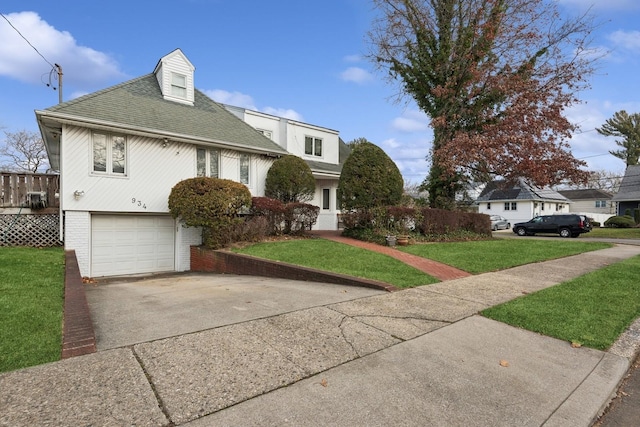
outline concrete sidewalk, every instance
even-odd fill
[[[640,246],[619,245],[613,248],[407,290],[322,305],[177,336],[122,347],[0,375],[0,426],[65,425],[207,426],[212,425],[326,425],[559,426],[588,426],[608,401],[630,364],[629,346],[604,352],[583,348],[572,348],[568,343],[505,325],[476,315],[482,309],[561,282],[639,254]]]

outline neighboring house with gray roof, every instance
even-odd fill
[[[570,201],[559,193],[549,188],[541,188],[527,183],[525,179],[521,178],[512,182],[498,180],[490,182],[484,189],[476,200],[478,207],[478,212],[489,215],[500,215],[506,218],[511,224],[527,221],[536,216],[553,214],[568,213]]]
[[[612,200],[613,194],[603,190],[597,189],[579,189],[575,190],[559,190],[558,192],[564,196],[572,202],[569,212],[584,215],[601,224],[602,224],[609,218],[615,214],[615,204]]]
[[[194,87],[194,67],[179,48],[160,59],[153,73],[35,112],[52,168],[60,172],[60,208],[64,226],[61,237],[67,250],[75,250],[82,276],[94,277],[167,271],[184,271],[190,269],[190,246],[202,243],[200,229],[183,227],[169,215],[168,196],[173,186],[181,180],[198,176],[211,176],[243,182],[254,196],[263,196],[267,171],[276,158],[288,154],[287,149],[266,137]],[[335,163],[339,160],[336,146]],[[339,175],[339,168],[331,172]]]
[[[634,166],[627,166],[625,173],[619,188],[618,193],[613,196],[612,201],[617,203],[617,215],[624,215],[627,208],[633,213],[634,209],[640,208],[640,165],[636,165]]]

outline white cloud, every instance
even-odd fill
[[[424,113],[418,110],[409,110],[404,112],[402,116],[394,119],[392,123],[393,129],[403,132],[411,133],[412,132],[423,132],[430,129],[430,120]]]
[[[293,109],[277,108],[268,106],[260,109],[255,104],[254,100],[251,96],[237,91],[231,92],[219,89],[213,90],[205,90],[204,93],[217,102],[233,106],[244,108],[255,111],[260,111],[272,115],[286,118],[298,121],[302,121],[304,120],[302,115]]]
[[[257,111],[253,98],[249,95],[244,94],[240,92],[231,92],[219,89],[213,90],[205,90],[204,93],[212,99],[217,102],[230,105],[244,108]]]
[[[618,30],[609,35],[608,39],[615,44],[614,48],[618,47],[627,50],[631,51],[640,52],[640,31],[628,31]]]
[[[364,84],[374,80],[373,75],[367,71],[362,68],[358,67],[350,67],[343,71],[340,75],[341,79],[348,82],[353,82],[359,84]]]
[[[78,44],[69,32],[58,30],[40,18],[37,13],[28,11],[8,14],[6,16],[15,29],[5,19],[0,19],[0,74],[28,83],[48,83],[51,67],[47,62],[54,64],[59,64],[63,72],[63,83],[81,87],[91,87],[97,83],[124,76],[116,61],[107,54]],[[20,36],[16,29],[25,37]],[[57,87],[57,81],[52,81]]]
[[[362,56],[358,54],[353,54],[355,55],[348,55],[344,57],[344,61],[346,62],[350,62],[354,63],[355,62],[359,62],[362,60]]]
[[[286,109],[269,107],[265,107],[262,111],[265,113],[270,114],[276,116],[298,121],[304,121],[303,116],[299,113],[294,110],[290,109]]]

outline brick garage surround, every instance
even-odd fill
[[[276,261],[272,261],[222,250],[213,250],[198,246],[191,246],[190,259],[191,271],[260,276],[286,279],[365,287],[383,290],[391,292],[398,289],[393,286],[383,282],[323,271]]]
[[[63,326],[63,332],[62,359],[93,353],[97,351],[96,344],[95,334],[86,297],[83,283],[74,249],[65,252],[65,280]]]

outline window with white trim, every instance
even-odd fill
[[[96,174],[118,176],[126,176],[127,169],[126,165],[127,151],[127,141],[125,136],[98,132],[92,133],[92,141],[93,161],[92,172]]]
[[[206,176],[210,177],[219,178],[219,171],[220,153],[219,149],[213,148],[206,149],[204,148],[197,148],[196,157],[196,173],[198,177]]]
[[[607,206],[607,201],[605,200],[596,200],[595,203],[595,207],[598,208],[606,208]]]
[[[176,97],[183,98],[187,99],[187,76],[173,72],[171,74],[171,95]]]
[[[504,205],[504,210],[506,211],[513,210],[513,211],[517,210],[517,203],[515,202],[505,202]]]
[[[322,157],[322,139],[309,136],[305,136],[305,155],[311,155],[319,157]]]
[[[250,155],[246,154],[240,154],[240,163],[239,167],[240,177],[240,182],[248,186],[250,181]]]
[[[487,210],[490,210],[491,208],[491,204],[489,201],[487,204]]]

